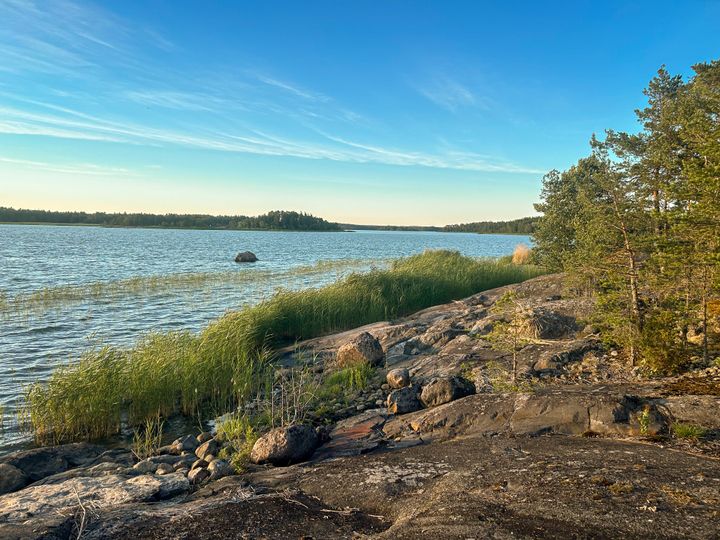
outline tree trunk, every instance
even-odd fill
[[[630,241],[630,237],[626,223],[620,210],[617,193],[614,189],[611,192],[613,203],[613,207],[623,238],[623,247],[627,258],[628,272],[628,281],[630,300],[630,308],[634,325],[638,331],[642,331],[643,323],[640,306],[638,280],[638,271],[636,257],[634,250]],[[637,359],[637,352],[633,342],[635,336],[631,336],[631,341],[632,345],[630,349],[631,363],[634,367]]]

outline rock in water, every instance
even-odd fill
[[[249,251],[245,251],[237,254],[235,258],[235,263],[253,263],[258,260],[255,254]]]
[[[23,487],[28,483],[28,479],[24,473],[20,469],[8,464],[0,464],[0,495],[13,492]]]
[[[403,367],[398,369],[394,369],[388,372],[386,378],[388,385],[392,388],[397,389],[402,388],[410,384],[410,378],[409,371]]]
[[[389,413],[398,414],[404,414],[416,411],[422,409],[422,404],[418,398],[419,387],[417,385],[413,385],[398,389],[390,393],[387,399],[387,405]]]
[[[344,344],[338,349],[336,357],[336,363],[338,367],[344,367],[355,366],[363,363],[367,363],[373,366],[379,365],[385,359],[385,354],[379,340],[367,332],[363,332],[347,343]]]
[[[261,437],[255,442],[250,457],[252,462],[257,464],[266,463],[283,466],[304,461],[310,458],[319,444],[316,432],[312,427],[304,425],[292,425],[292,426],[274,429]]]
[[[455,376],[435,378],[423,387],[420,397],[422,404],[426,407],[434,407],[475,393],[475,387],[473,383],[461,377]]]

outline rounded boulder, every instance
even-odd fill
[[[260,437],[254,444],[250,458],[252,462],[257,464],[268,463],[280,466],[285,466],[304,461],[310,458],[319,444],[317,433],[311,426],[303,425],[294,425],[286,427],[277,428]]]
[[[408,370],[404,368],[400,368],[398,369],[394,369],[388,372],[386,378],[388,384],[391,388],[396,389],[402,388],[410,384],[410,375]]]
[[[425,407],[435,407],[475,393],[475,387],[473,383],[459,376],[448,376],[434,379],[424,386],[420,395],[420,400]]]
[[[258,260],[255,254],[249,251],[238,253],[234,259],[236,263],[253,263],[258,261]]]
[[[367,363],[374,367],[381,364],[385,357],[385,354],[379,340],[367,332],[363,332],[339,348],[336,355],[336,363],[338,367],[349,367]]]

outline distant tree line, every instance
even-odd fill
[[[340,224],[343,228],[351,230],[378,230],[401,231],[423,231],[446,232],[471,232],[483,234],[531,234],[535,229],[539,216],[534,217],[529,217],[508,221],[487,221],[448,225],[444,226],[410,226],[388,225],[366,225]]]
[[[326,231],[337,231],[342,230],[340,226],[309,214],[290,211],[272,211],[262,215],[252,217],[246,216],[226,216],[170,214],[161,215],[141,213],[67,212],[18,209],[0,207],[0,222],[11,223],[44,223],[109,226],[114,227],[196,228],[201,229],[235,229]]]
[[[443,230],[449,232],[472,232],[486,234],[533,234],[540,217],[527,217],[509,221],[486,221],[444,226]]]
[[[596,323],[627,351],[629,359],[656,372],[674,372],[693,364],[710,365],[720,346],[720,60],[693,66],[694,74],[688,81],[661,68],[646,90],[647,106],[635,112],[642,128],[637,134],[607,130],[603,141],[592,136],[591,153],[564,172],[552,171],[544,177],[541,201],[535,208],[543,214],[534,234],[536,256],[549,268],[566,271],[575,286],[596,295]]]

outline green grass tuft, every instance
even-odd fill
[[[692,424],[680,423],[674,423],[671,427],[673,435],[677,438],[683,439],[698,440],[704,437],[708,434],[708,430],[701,426]]]

